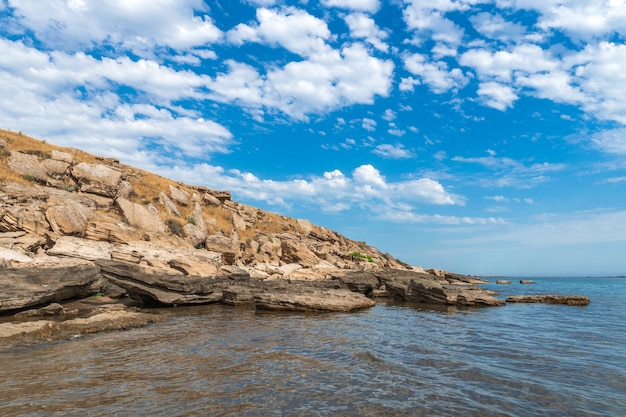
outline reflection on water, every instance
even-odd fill
[[[311,314],[258,312],[253,309],[218,305],[167,310],[170,320],[140,329],[89,336],[82,339],[0,351],[0,416],[125,416],[237,416],[241,415],[326,416],[459,416],[613,416],[626,415],[626,337],[623,324],[626,317],[626,280],[597,281],[597,287],[583,281],[564,282],[559,285],[575,286],[571,292],[589,295],[593,303],[586,307],[543,305],[515,305],[484,309],[438,309],[401,303],[382,303],[372,309],[351,314]],[[558,283],[551,281],[542,285],[547,288]],[[613,289],[612,298],[606,296],[607,289]],[[532,291],[541,291],[542,282],[537,285]]]

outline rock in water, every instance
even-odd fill
[[[516,303],[536,303],[559,304],[564,304],[572,306],[582,306],[590,304],[590,300],[587,296],[569,295],[554,295],[550,294],[548,295],[532,295],[510,296],[506,298],[506,302]]]

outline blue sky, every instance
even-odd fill
[[[411,264],[473,274],[583,275],[626,274],[626,2],[622,0],[288,0],[48,0],[43,8],[39,0],[0,0],[0,127],[23,132],[59,145],[77,147],[183,181],[231,191],[236,200],[289,216],[307,219],[373,245]]]

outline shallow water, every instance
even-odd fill
[[[167,310],[170,320],[139,329],[99,334],[67,341],[16,348],[0,352],[0,416],[237,416],[241,415],[284,416],[626,416],[626,279],[536,278],[536,285],[485,285],[506,294],[551,293],[589,295],[592,304],[585,307],[537,304],[510,304],[504,307],[476,309],[434,308],[403,303],[383,302],[371,309],[351,314],[316,314],[276,313],[218,305]]]

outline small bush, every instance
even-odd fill
[[[195,217],[192,216],[188,218],[188,223],[193,225],[197,225]]]
[[[178,220],[170,218],[166,222],[167,225],[172,234],[182,237],[184,234],[183,228],[181,224]]]
[[[365,259],[367,259],[368,262],[374,262],[373,258],[369,255],[364,255],[357,251],[350,253],[349,256],[354,257]]]

